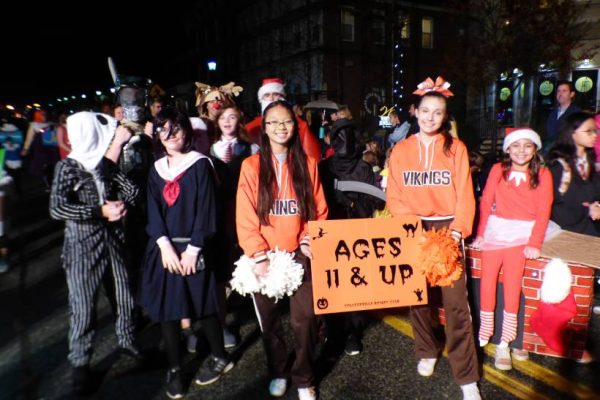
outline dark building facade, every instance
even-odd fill
[[[320,98],[327,98],[348,106],[365,127],[374,128],[382,106],[406,110],[413,99],[411,93],[416,89],[416,85],[427,77],[442,75],[453,84],[452,89],[456,95],[450,106],[459,121],[464,115],[465,92],[461,86],[462,77],[452,76],[445,67],[444,51],[463,30],[455,12],[442,1],[346,0],[260,0],[229,2],[225,6],[228,12],[216,12],[218,21],[208,21],[197,28],[203,33],[198,36],[213,43],[204,43],[202,47],[210,49],[209,56],[218,60],[220,67],[213,73],[203,72],[205,78],[219,84],[234,80],[245,88],[238,102],[248,115],[255,114],[259,110],[256,94],[262,79],[268,77],[281,77],[285,79],[289,101],[303,103]]]

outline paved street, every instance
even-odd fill
[[[12,255],[13,269],[0,276],[0,311],[3,323],[0,328],[0,399],[70,399],[70,368],[66,359],[68,315],[66,286],[60,265],[61,225],[48,219],[46,207],[47,194],[33,186],[28,189],[14,211],[18,222],[14,227],[11,242],[19,249]],[[351,357],[320,349],[319,370],[321,399],[461,399],[460,388],[452,383],[447,358],[441,359],[432,378],[422,378],[417,374],[413,351],[412,334],[405,310],[388,310],[374,314],[364,339],[364,351],[360,356]],[[572,361],[534,355],[526,362],[515,362],[515,368],[507,373],[495,370],[490,355],[482,355],[484,379],[480,382],[484,399],[527,399],[600,398],[599,364],[580,365]],[[100,387],[93,399],[164,399],[165,359],[159,349],[160,335],[157,325],[146,326],[140,334],[140,343],[148,355],[148,361],[141,365],[125,356],[116,353],[116,344],[109,305],[103,293],[99,297],[96,349],[92,364]],[[264,352],[249,302],[234,298],[232,304],[237,316],[231,323],[239,325],[243,343],[233,352],[238,361],[234,369],[215,384],[200,388],[191,385],[187,399],[266,399],[268,380]],[[185,372],[189,382],[206,353],[201,343],[199,354],[186,356]],[[590,337],[599,337],[600,326],[595,317]],[[291,390],[283,399],[297,399],[296,390]]]

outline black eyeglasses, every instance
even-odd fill
[[[283,126],[288,127],[293,126],[294,122],[293,120],[287,120],[283,121],[265,121],[265,125],[266,125],[273,128],[277,128],[283,125]]]
[[[164,136],[168,137],[175,134],[181,130],[181,127],[178,125],[174,125],[170,127],[170,129],[165,126],[162,126],[156,127],[155,132],[160,136]]]

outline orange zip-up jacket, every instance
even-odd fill
[[[318,160],[321,158],[321,146],[318,140],[311,132],[306,121],[298,117],[295,117],[297,122],[299,135],[302,146],[307,156],[312,157]],[[259,144],[262,126],[261,125],[263,117],[259,116],[254,119],[245,125],[246,130],[249,137],[253,143]]]
[[[269,217],[270,225],[264,226],[260,224],[257,212],[259,173],[260,159],[257,153],[244,160],[242,164],[237,193],[236,214],[237,231],[239,243],[245,254],[258,262],[266,258],[265,252],[276,248],[290,252],[297,249],[301,242],[308,242],[308,223],[301,219],[297,205],[297,199],[293,189],[292,180],[289,174],[288,161],[280,164],[273,156],[273,161],[278,179],[278,193]],[[319,177],[317,163],[313,158],[307,157],[308,169],[313,188],[313,194],[315,201],[316,220],[323,220],[327,218],[328,210],[322,186]]]
[[[387,206],[394,216],[413,214],[423,217],[454,217],[449,229],[462,233],[462,237],[467,237],[471,234],[475,210],[475,203],[471,178],[468,155],[466,147],[459,139],[454,138],[448,156],[444,154],[443,148],[444,140],[441,134],[436,135],[428,146],[420,138],[420,134],[416,134],[395,145],[390,156],[387,195]]]

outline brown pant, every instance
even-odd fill
[[[453,285],[441,288],[442,301],[446,317],[446,345],[450,364],[456,383],[460,385],[476,382],[480,379],[479,367],[475,345],[470,310],[468,302],[466,284],[466,277],[463,264],[463,274]],[[432,325],[432,306],[428,305],[413,306],[410,311],[415,339],[415,353],[417,359],[438,357],[440,350],[442,346],[435,337]],[[429,222],[423,221],[423,226],[427,231],[433,227],[437,229],[449,225],[449,221],[443,221]],[[428,286],[428,292],[434,290]]]
[[[297,250],[296,261],[303,265],[304,271],[303,283],[289,299],[290,309],[290,323],[294,338],[295,358],[290,372],[287,370],[288,358],[284,332],[281,320],[281,302],[277,303],[269,297],[259,294],[254,294],[254,300],[261,326],[263,342],[265,349],[269,371],[273,378],[286,378],[291,374],[292,382],[299,388],[314,386],[314,356],[317,339],[317,326],[312,303],[312,287],[309,260]]]

